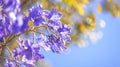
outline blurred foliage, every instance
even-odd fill
[[[102,2],[102,8],[103,8],[105,12],[109,12],[115,17],[120,17],[120,0],[107,0],[106,2],[106,0]]]
[[[94,1],[98,1],[96,0],[40,0],[42,3],[44,9],[47,9],[58,8],[56,9],[63,13],[63,18],[61,19],[62,23],[66,23],[73,28],[71,36],[72,42],[70,43],[74,43],[73,42],[79,45],[87,44],[85,43],[89,41],[89,40],[92,41],[94,41],[90,39],[94,39],[96,40],[96,41],[99,40],[99,38],[101,38],[102,37],[102,34],[102,33],[99,35],[97,36],[100,36],[97,40],[97,37],[96,35],[99,33],[95,32],[95,31],[99,29],[97,28],[103,28],[105,26],[105,22],[104,20],[100,20],[102,18],[96,19],[96,13],[95,15],[94,10],[86,10],[86,6],[89,9],[90,4],[94,4]],[[98,14],[100,14],[106,12],[110,13],[114,16],[112,17],[120,17],[120,1],[118,0],[101,0],[97,5],[96,7],[95,5],[97,12],[98,10]],[[91,38],[91,34],[94,37],[94,38],[92,38]],[[67,44],[68,47],[71,44]],[[92,34],[90,33],[94,33],[94,35]],[[98,22],[99,20],[101,21],[99,22]],[[88,33],[89,31],[89,35]],[[101,27],[98,27],[99,26]],[[96,38],[96,39],[95,38],[95,36]]]
[[[63,13],[63,15],[62,20],[61,18],[62,23],[66,23],[73,28],[71,36],[72,42],[70,43],[74,43],[73,42],[78,44],[81,45],[82,45],[84,41],[88,41],[86,40],[87,39],[83,40],[84,38],[79,37],[84,34],[86,32],[90,32],[95,30],[96,28],[96,17],[93,11],[86,11],[84,8],[87,6],[89,6],[89,3],[94,2],[91,0],[44,0],[44,1],[42,0],[43,9],[48,9],[57,8],[57,10]],[[102,9],[101,4],[100,6],[99,4],[97,8],[99,13],[103,12],[102,11]],[[71,45],[69,44],[65,45],[67,46]]]

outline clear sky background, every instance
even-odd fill
[[[92,44],[90,42],[89,46],[82,48],[80,48],[74,45],[70,46],[69,48],[71,51],[69,53],[55,54],[51,52],[44,52],[45,57],[48,62],[50,62],[50,65],[51,63],[53,67],[120,67],[120,18],[115,17],[114,18],[111,14],[107,13],[98,14],[96,10],[93,11],[95,12],[98,19],[102,19],[105,20],[106,24],[106,27],[105,28],[101,30],[104,34],[103,38],[97,42],[98,43]],[[96,9],[96,4],[99,2],[97,2],[92,6],[94,10],[95,7]]]

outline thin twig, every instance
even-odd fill
[[[10,49],[6,46],[5,46],[9,52],[11,59],[13,58],[13,55]]]

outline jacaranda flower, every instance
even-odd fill
[[[6,48],[7,44],[11,44],[9,42],[15,38],[20,38],[22,39],[18,39],[17,42],[18,43],[16,48],[12,51],[11,51],[13,55],[13,58],[7,59],[6,60],[5,66],[8,67],[22,67],[20,66],[29,67],[34,67],[34,63],[39,61],[40,60],[44,58],[44,57],[40,52],[41,49],[43,49],[46,51],[51,51],[55,53],[60,53],[66,49],[65,44],[70,42],[70,36],[71,28],[70,28],[66,25],[61,23],[60,18],[61,20],[62,14],[63,13],[56,11],[58,10],[54,8],[50,11],[51,10],[43,10],[41,6],[42,5],[37,4],[33,7],[28,10],[28,15],[26,16],[24,12],[20,11],[23,9],[20,7],[21,3],[20,0],[0,0],[0,45],[5,45]],[[30,35],[29,37],[33,37],[28,39],[29,38],[23,37],[26,33]]]

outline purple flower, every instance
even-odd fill
[[[65,49],[64,44],[65,43],[63,43],[61,38],[58,38],[53,35],[50,35],[49,38],[50,39],[48,43],[48,45],[52,46],[51,47],[51,50],[56,53],[59,53]]]
[[[24,17],[23,14],[21,14],[19,13],[21,8],[20,7],[20,0],[3,0],[1,1],[2,5],[0,5],[0,21],[1,19],[0,23],[2,20],[2,24],[4,28],[5,29],[1,29],[3,30],[2,33],[4,32],[4,36],[7,36],[15,34],[21,32],[23,32],[24,28],[22,31],[21,28],[23,27],[23,23],[24,19],[23,21]]]
[[[44,15],[49,19],[55,21],[59,20],[60,18],[61,20],[62,14],[62,13],[57,11],[56,8],[53,8],[50,12],[46,10],[44,11]],[[47,14],[46,15],[46,13],[47,13]]]
[[[38,61],[39,60],[44,58],[43,54],[42,56],[39,51],[40,51],[40,46],[39,46],[36,44],[31,43],[29,40],[25,40],[27,41],[21,41],[19,42],[19,46],[13,51],[14,55],[14,59],[16,60],[20,59],[16,57],[21,56],[22,64],[29,65],[35,65],[33,63]]]
[[[67,27],[67,25],[62,25],[62,27],[60,27],[57,31],[59,35],[61,38],[62,40],[63,38],[64,42],[70,42],[71,38],[70,40],[70,35],[69,35],[71,31],[71,28]]]
[[[40,5],[36,5],[38,6],[32,7],[29,11],[29,16],[25,19],[29,20],[32,20],[33,21],[35,26],[37,26],[41,24],[45,24],[45,18],[43,18],[42,13],[42,9]]]
[[[42,9],[40,5],[37,5],[33,7],[29,10],[29,14],[28,18],[31,19],[35,19],[37,17],[41,16],[42,12]]]
[[[10,60],[10,59],[6,61],[7,67],[13,67],[22,66],[22,65],[26,67],[34,67],[34,63],[44,58],[44,56],[40,53],[40,49],[42,48],[46,51],[53,51],[55,53],[60,53],[66,49],[65,44],[71,40],[70,37],[71,28],[67,27],[67,25],[62,24],[60,20],[62,16],[62,13],[57,11],[54,7],[51,11],[47,10],[42,10],[42,8],[41,6],[37,4],[37,5],[28,10],[29,14],[28,16],[24,16],[24,14],[22,14],[20,6],[20,0],[3,0],[3,4],[0,8],[2,8],[2,10],[0,10],[0,43],[4,42],[3,41],[3,38],[6,37],[19,34],[24,34],[26,32],[34,32],[34,33],[36,36],[34,40],[35,40],[35,42],[31,41],[31,39],[28,40],[28,39],[23,40],[19,39],[18,42],[18,47],[13,50],[14,59]],[[34,25],[31,25],[34,27],[30,27],[29,22],[30,21],[32,21]]]
[[[14,61],[9,59],[5,59],[6,60],[6,64],[5,62],[4,65],[6,67],[18,67],[17,62]]]
[[[3,0],[3,6],[4,12],[8,13],[11,12],[15,12],[16,13],[19,9],[20,11],[20,0]]]

